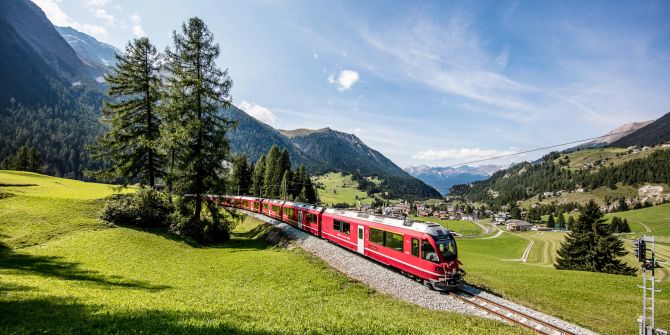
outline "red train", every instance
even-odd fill
[[[447,290],[461,287],[465,272],[460,268],[456,242],[451,232],[438,224],[403,220],[353,211],[322,207],[315,205],[271,199],[236,196],[214,197],[223,205],[263,214],[291,225],[297,228],[387,265],[393,267],[410,276],[419,279],[425,284],[437,290]]]

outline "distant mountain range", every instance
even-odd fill
[[[228,134],[230,141],[231,149],[235,152],[245,154],[250,160],[255,162],[261,155],[267,153],[272,145],[288,149],[294,165],[304,164],[311,174],[319,174],[331,171],[337,171],[349,174],[356,173],[362,176],[375,176],[382,180],[381,189],[393,196],[408,198],[439,198],[441,194],[432,187],[413,177],[377,151],[369,147],[355,135],[341,132],[327,128],[315,130],[304,129],[290,130],[277,130],[266,124],[257,120],[238,108],[233,106],[223,111],[224,116],[237,122],[237,127]]]
[[[404,171],[430,185],[437,189],[442,195],[447,195],[452,186],[460,184],[467,184],[473,182],[487,179],[495,172],[505,167],[502,165],[484,165],[475,167],[471,166],[447,167],[431,167],[424,165],[418,166],[411,166],[404,168]]]

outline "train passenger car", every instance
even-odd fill
[[[241,203],[241,207],[240,208],[258,213],[262,212],[261,211],[261,203],[262,199],[253,197],[244,196],[240,198]]]
[[[282,221],[294,226],[309,233],[320,237],[320,228],[321,216],[324,209],[323,207],[310,204],[303,203],[285,202],[283,206],[283,214]]]
[[[462,277],[464,273],[459,266],[456,244],[454,237],[449,231],[438,224],[432,223],[416,222],[371,215],[364,213],[328,208],[323,213],[321,219],[321,237],[373,259],[379,262],[396,268],[412,276],[421,280],[435,289],[442,290],[458,287],[463,283]]]
[[[280,220],[282,219],[282,207],[284,203],[284,201],[280,200],[271,199],[267,199],[263,201],[263,203],[267,203],[268,207],[267,209],[267,213],[263,213],[273,218]]]
[[[232,207],[233,206],[233,202],[232,200],[233,198],[234,197],[225,195],[223,196],[218,197],[218,200],[221,205],[228,207]]]

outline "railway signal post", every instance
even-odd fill
[[[655,328],[655,293],[660,291],[655,289],[655,269],[657,266],[654,249],[655,245],[655,237],[645,237],[644,235],[637,240],[633,242],[634,246],[634,251],[638,259],[642,263],[641,267],[643,272],[643,285],[638,287],[643,288],[643,304],[642,315],[639,319],[639,335],[667,335],[667,331]],[[647,243],[651,244],[650,245],[651,258],[647,258]],[[649,311],[651,316],[646,316]],[[650,270],[650,276],[646,273]]]

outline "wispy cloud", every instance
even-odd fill
[[[269,109],[260,105],[251,102],[243,101],[239,103],[238,107],[244,111],[248,114],[260,121],[273,126],[277,123],[278,117]]]
[[[54,25],[61,26],[68,26],[98,38],[104,38],[109,35],[108,31],[103,26],[92,24],[85,24],[74,20],[65,13],[60,7],[58,0],[31,0],[44,11],[47,17]]]

